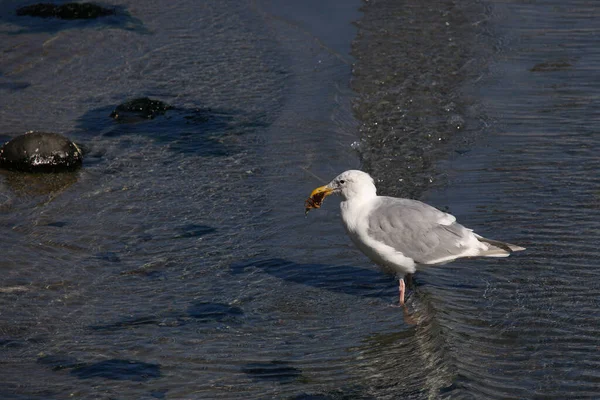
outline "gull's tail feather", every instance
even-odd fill
[[[509,253],[526,250],[523,247],[508,243],[489,239],[483,237],[479,235],[475,234],[476,238],[481,242],[488,244],[491,247],[486,251],[479,255],[489,257],[506,257],[511,254]]]

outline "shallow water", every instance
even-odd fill
[[[22,20],[11,14],[19,2],[4,2],[1,12],[0,107],[2,140],[34,128],[62,132],[87,149],[84,168],[77,173],[43,177],[9,173],[0,174],[0,224],[3,234],[0,287],[1,398],[375,398],[586,398],[599,392],[597,251],[598,171],[595,101],[599,92],[594,73],[598,68],[596,7],[583,2],[523,4],[519,2],[427,3],[370,2],[359,11],[360,1],[305,2],[294,6],[280,1],[120,3],[119,15],[93,21]],[[417,196],[450,211],[479,233],[526,246],[528,250],[508,259],[458,262],[419,273],[407,314],[391,306],[398,288],[351,245],[340,226],[336,199],[328,198],[323,208],[304,217],[303,202],[309,191],[344,170],[362,166],[377,175],[381,193]],[[176,107],[161,117],[133,124],[116,123],[108,115],[120,103],[142,96],[157,98]]]
[[[508,260],[473,265],[466,271],[452,271],[455,282],[469,282],[474,297],[468,298],[445,288],[435,289],[430,293],[445,305],[439,322],[445,326],[460,359],[451,397],[539,398],[596,398],[600,390],[597,368],[600,361],[597,350],[600,343],[597,332],[600,325],[598,271],[599,208],[598,177],[600,139],[596,127],[600,116],[596,102],[600,87],[593,76],[600,63],[597,38],[598,28],[592,18],[600,9],[575,1],[565,5],[549,2],[534,5],[515,3],[496,4],[491,18],[504,22],[497,33],[506,41],[490,66],[490,73],[469,91],[479,97],[486,113],[493,119],[492,134],[477,143],[469,153],[455,157],[443,166],[450,171],[448,188],[435,192],[430,198],[438,204],[445,204],[482,233],[524,244],[528,251]],[[428,274],[434,287],[449,277],[450,269],[440,274]]]

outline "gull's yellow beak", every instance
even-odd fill
[[[320,208],[324,198],[333,193],[334,191],[333,189],[327,186],[322,186],[313,190],[309,198],[305,202],[305,215],[312,209]]]

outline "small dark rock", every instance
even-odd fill
[[[110,115],[111,117],[120,122],[137,122],[143,120],[156,118],[156,116],[165,114],[169,110],[173,108],[173,107],[165,103],[158,100],[153,100],[146,97],[135,99],[122,104],[116,107],[114,111]]]
[[[55,172],[75,170],[81,166],[83,158],[81,150],[75,144],[65,137],[57,133],[35,132],[29,132],[11,140],[3,145],[0,149],[0,167],[5,169],[29,172]]]
[[[22,7],[21,7],[16,10],[16,14],[19,16],[26,16],[41,17],[46,18],[55,17],[57,10],[58,6],[50,3],[40,3]]]
[[[61,5],[57,5],[50,3],[38,3],[17,9],[16,14],[19,16],[29,16],[45,18],[55,18],[68,20],[81,19],[93,19],[104,16],[114,15],[115,11],[110,9],[104,8],[95,4],[89,3],[68,3]]]

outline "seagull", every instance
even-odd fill
[[[427,266],[440,265],[462,258],[485,257],[507,257],[513,252],[525,250],[523,247],[482,237],[457,222],[455,217],[420,201],[409,199],[377,195],[373,178],[367,173],[357,170],[348,170],[339,175],[326,185],[314,189],[306,203],[306,212],[314,208],[319,208],[325,197],[332,194],[339,194],[343,198],[340,207],[343,224],[350,238],[361,251],[386,272],[395,275],[399,282],[399,304],[404,307],[406,286],[405,279],[410,283],[412,276],[417,270]]]

